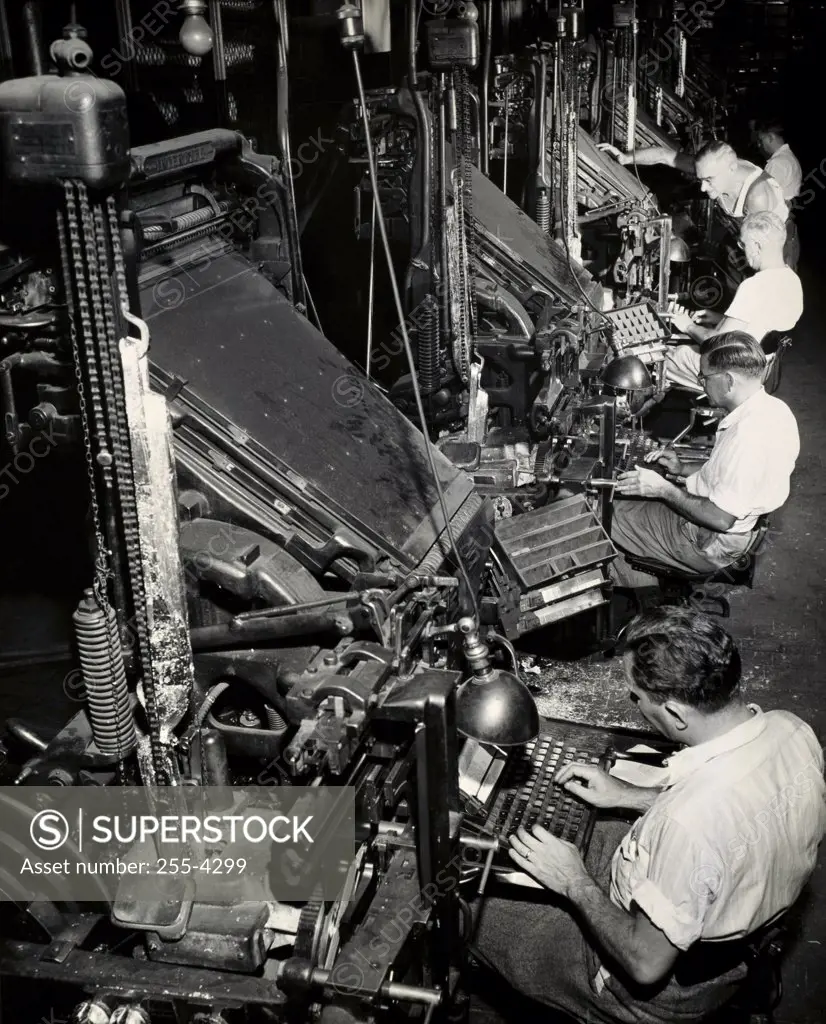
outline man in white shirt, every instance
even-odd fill
[[[710,311],[704,311],[700,324],[686,314],[675,315],[672,319],[675,328],[698,343],[709,337],[733,331],[745,332],[759,342],[770,332],[791,330],[804,312],[801,281],[795,271],[785,265],[783,251],[786,238],[786,227],[774,213],[763,212],[749,215],[742,223],[740,231],[740,244],[749,265],[756,273],[742,281],[729,307],[721,319]],[[698,346],[680,345],[666,352],[665,362],[666,379],[673,384],[700,391],[697,380],[700,359]]]
[[[632,811],[641,815],[615,848],[619,828],[598,824],[586,866],[577,849],[538,826],[510,837],[513,864],[563,901],[562,906],[490,898],[483,906],[473,953],[525,994],[582,1020],[616,1024],[673,1024],[702,1019],[728,1002],[743,982],[748,938],[794,904],[815,867],[817,850],[825,830],[823,753],[811,728],[789,711],[764,712],[744,702],[740,691],[741,661],[734,641],[714,620],[685,608],[664,607],[634,619],[625,634],[624,668],[630,696],[649,726],[680,748],[660,776],[645,787],[612,777],[593,763],[564,765],[554,780],[571,794],[599,808]]]
[[[766,369],[766,356],[753,339],[738,331],[707,340],[701,349],[700,381],[713,407],[724,409],[727,415],[720,421],[711,456],[697,473],[682,464],[673,450],[649,452],[644,460],[658,463],[672,476],[685,482],[681,488],[645,465],[617,476],[616,492],[619,496],[645,500],[615,501],[612,520],[612,538],[620,553],[610,570],[619,587],[651,586],[653,578],[630,567],[622,553],[649,558],[687,575],[711,573],[734,562],[747,549],[758,517],[782,506],[789,496],[790,480],[801,447],[795,417],[784,402],[767,394],[761,384]]]
[[[789,215],[786,223],[787,229],[787,240],[784,249],[784,255],[789,266],[796,268],[800,252],[799,239],[793,211],[794,203],[800,192],[803,177],[801,165],[785,141],[783,127],[778,121],[765,121],[758,124],[755,131],[755,140],[758,147],[768,158],[764,170],[778,182],[782,190],[785,202],[789,208]]]
[[[799,193],[802,181],[802,167],[784,139],[784,131],[782,125],[775,121],[764,121],[755,127],[755,140],[762,153],[769,158],[765,166],[765,171],[773,177],[780,185],[786,201],[790,206]]]

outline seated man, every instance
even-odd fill
[[[791,330],[803,313],[803,296],[800,280],[796,272],[784,264],[783,249],[786,236],[785,227],[775,214],[764,212],[750,215],[743,221],[740,231],[740,244],[749,265],[756,273],[742,281],[729,307],[721,319],[709,312],[705,317],[709,325],[695,322],[690,316],[679,314],[671,318],[675,328],[699,343],[712,336],[741,330],[759,342],[770,332]],[[700,359],[698,346],[680,345],[667,352],[665,362],[666,378],[669,382],[694,390],[700,390],[697,380]]]
[[[790,711],[766,711],[744,702],[740,692],[741,660],[732,638],[712,619],[684,608],[664,607],[636,618],[626,630],[625,672],[631,698],[649,726],[683,748],[671,757],[659,785],[642,788],[612,777],[594,764],[564,765],[554,780],[570,793],[600,809],[616,808],[642,814],[630,828],[597,823],[586,867],[577,849],[538,826],[510,838],[513,864],[560,898],[553,904],[490,897],[483,902],[473,953],[526,995],[584,1021],[606,1024],[670,1024],[699,1020],[728,1001],[745,978],[745,939],[794,904],[813,870],[826,823],[822,752],[812,729]]]
[[[712,405],[723,409],[728,414],[720,421],[712,454],[697,473],[684,466],[674,452],[654,450],[646,455],[646,461],[659,463],[672,475],[686,482],[682,488],[645,466],[619,475],[615,491],[621,496],[645,500],[614,501],[612,539],[621,552],[651,558],[687,575],[709,573],[733,563],[748,546],[758,517],[782,506],[788,498],[790,478],[800,450],[796,419],[785,403],[766,393],[762,386],[767,357],[753,339],[739,331],[708,339],[700,349],[701,367],[699,378]],[[632,569],[620,554],[610,569],[618,586],[650,586],[653,579]]]

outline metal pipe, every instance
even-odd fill
[[[415,89],[418,81],[417,77],[416,60],[417,36],[418,14],[418,0],[408,0],[407,4],[408,24],[408,72],[409,86],[411,90]]]
[[[352,631],[352,626],[342,614],[299,614],[288,617],[258,620],[237,625],[233,622],[196,628],[189,632],[193,651],[201,651],[231,646],[241,643],[256,643],[317,634],[328,634],[340,637]]]
[[[116,17],[119,42],[118,52],[126,54],[131,52],[130,47],[134,46],[133,39],[133,30],[130,0],[116,0]],[[135,61],[130,59],[121,62],[121,66],[124,76],[126,91],[131,93],[137,91]]]
[[[296,305],[306,307],[306,301],[293,173],[289,129],[289,92],[288,59],[289,42],[286,6],[283,0],[274,0],[274,9],[278,27],[277,64],[277,132],[290,198],[287,213],[287,225],[293,265],[293,299]]]
[[[548,185],[547,174],[546,147],[547,121],[547,61],[544,53],[540,53],[537,58],[538,66],[538,74],[536,79],[537,107],[536,119],[537,141],[537,155],[536,182],[539,187]]]
[[[438,137],[438,151],[440,199],[439,219],[440,229],[440,278],[439,282],[440,312],[440,328],[443,344],[449,346],[451,335],[449,258],[448,253],[447,234],[445,228],[445,217],[449,187],[447,159],[446,124],[446,77],[443,71],[439,76],[437,108],[439,112]]]
[[[37,76],[47,74],[47,67],[42,36],[41,0],[26,0],[22,9],[22,22],[26,53],[28,74]]]
[[[5,0],[0,0],[0,81],[14,77],[13,64],[13,59],[8,19]]]
[[[210,21],[213,34],[213,70],[216,88],[217,110],[219,124],[223,127],[229,125],[229,107],[227,89],[227,68],[220,0],[209,0],[209,7]]]
[[[18,740],[32,747],[42,754],[49,746],[48,742],[44,740],[32,729],[19,719],[14,718],[7,720],[6,727],[8,732]]]
[[[489,175],[490,141],[489,135],[490,107],[489,89],[490,81],[490,71],[492,59],[492,27],[493,19],[492,0],[484,0],[483,14],[485,37],[482,68],[480,124],[480,148],[481,170],[485,175]]]
[[[409,86],[416,111],[417,129],[417,151],[421,169],[421,220],[422,224],[421,243],[418,253],[413,254],[410,266],[407,271],[405,284],[406,292],[411,288],[413,272],[416,266],[429,263],[429,253],[431,242],[431,209],[432,205],[431,176],[432,151],[428,119],[429,115],[420,92],[417,87],[418,78],[416,66],[416,52],[417,0],[409,0],[408,15],[408,70]]]

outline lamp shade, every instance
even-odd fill
[[[670,246],[670,262],[675,262],[680,263],[689,262],[691,257],[689,248],[686,242],[681,238],[673,237]]]
[[[533,697],[525,685],[512,673],[502,670],[492,670],[486,679],[473,677],[461,684],[457,691],[456,704],[456,725],[460,733],[477,741],[502,746],[524,745],[539,734],[539,714]]]
[[[650,373],[645,365],[637,356],[629,355],[614,358],[601,369],[600,376],[602,383],[616,389],[623,390],[644,390],[652,387],[652,381]]]

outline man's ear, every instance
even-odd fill
[[[669,700],[664,703],[663,708],[664,712],[668,715],[674,728],[678,731],[683,731],[688,728],[688,724],[685,707],[678,702]]]

